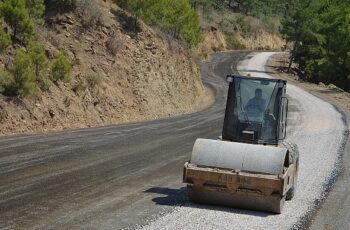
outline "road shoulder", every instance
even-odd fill
[[[340,154],[341,161],[340,172],[335,181],[331,181],[333,185],[326,193],[326,198],[317,204],[319,208],[316,213],[311,213],[311,218],[305,224],[310,229],[347,229],[350,216],[350,141],[349,130],[344,135],[345,139],[343,148]],[[277,54],[270,58],[265,69],[269,74],[287,80],[289,83],[297,86],[333,105],[342,113],[345,124],[349,127],[350,117],[350,94],[343,91],[333,86],[334,85],[327,86],[323,84],[318,85],[306,82],[302,82],[297,79],[297,76],[283,72],[281,67],[285,66],[287,60],[285,54]]]

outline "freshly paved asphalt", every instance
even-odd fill
[[[202,65],[202,80],[216,93],[216,103],[208,108],[196,113],[168,119],[132,124],[121,125],[48,134],[4,137],[0,138],[0,229],[71,229],[78,228],[101,229],[115,229],[131,227],[144,224],[151,218],[170,211],[174,205],[181,204],[187,200],[182,182],[182,164],[189,159],[193,143],[197,137],[216,138],[221,132],[227,86],[224,79],[226,74],[234,72],[237,63],[247,52],[232,52],[217,55],[210,61]]]

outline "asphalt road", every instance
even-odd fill
[[[188,160],[194,142],[197,137],[217,138],[221,131],[227,86],[223,77],[234,70],[238,60],[247,52],[235,52],[216,56],[212,60],[202,66],[202,77],[204,82],[216,92],[216,104],[202,111],[180,117],[140,123],[71,131],[51,134],[20,136],[0,138],[0,228],[9,229],[73,229],[78,228],[101,229],[117,229],[146,224],[149,219],[171,211],[175,205],[188,202],[182,182],[182,171],[183,163]]]
[[[286,203],[285,211],[280,215],[272,215],[265,213],[190,204],[187,199],[185,187],[181,182],[183,163],[189,159],[193,143],[197,137],[216,138],[220,133],[222,125],[227,85],[224,80],[226,74],[234,72],[237,62],[245,56],[246,60],[240,63],[240,72],[265,76],[263,65],[270,54],[265,53],[255,56],[240,52],[217,54],[211,60],[202,66],[203,80],[215,91],[216,103],[208,108],[196,113],[173,118],[147,122],[41,135],[32,135],[0,138],[0,229],[107,229],[133,228],[147,224],[146,228],[153,229],[215,229],[220,228],[232,229],[232,225],[241,229],[274,228],[278,229],[302,226],[303,220],[308,212],[314,208],[314,201],[323,195],[324,186],[330,179],[338,158],[338,151],[343,139],[344,124],[339,113],[329,104],[318,99],[296,87],[288,87],[288,95],[290,99],[290,109],[288,133],[291,141],[298,143],[301,153],[299,183],[299,189],[294,200]]]

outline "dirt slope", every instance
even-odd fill
[[[182,44],[162,35],[153,29],[141,23],[137,36],[130,27],[130,18],[127,14],[120,11],[117,6],[110,2],[97,1],[100,13],[99,24],[92,28],[85,28],[82,23],[84,15],[79,13],[52,14],[47,19],[47,26],[39,30],[40,38],[47,48],[49,58],[62,49],[74,65],[71,83],[67,84],[52,85],[49,92],[39,92],[34,96],[23,99],[11,98],[0,99],[0,134],[7,134],[29,132],[38,132],[105,125],[159,118],[191,112],[211,103],[211,96],[202,84],[198,67],[187,48]]]

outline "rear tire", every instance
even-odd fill
[[[295,189],[294,186],[295,186],[293,183],[293,185],[288,191],[286,194],[286,200],[288,201],[292,199],[294,197],[295,193]]]
[[[299,163],[299,152],[298,148],[296,144],[285,141],[283,141],[282,144],[284,147],[288,149],[289,155],[289,164],[295,164],[296,166],[296,171],[295,175],[293,179],[293,184],[286,194],[286,200],[288,201],[292,199],[294,197],[297,186],[297,182]]]

